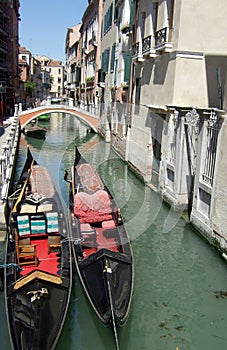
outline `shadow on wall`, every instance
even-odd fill
[[[168,67],[169,59],[169,55],[164,55],[160,61],[156,62],[154,72],[154,84],[160,85],[164,85],[164,84],[166,77]]]

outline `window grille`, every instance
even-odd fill
[[[214,172],[215,168],[216,157],[217,145],[219,129],[219,124],[217,115],[213,112],[212,111],[210,118],[208,122],[206,137],[206,147],[204,165],[202,175],[202,180],[207,184],[211,186],[213,185]]]

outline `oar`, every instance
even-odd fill
[[[111,273],[112,273],[112,271],[110,267],[108,267],[108,263],[106,260],[106,263],[105,270],[104,270],[107,274],[107,281],[108,291],[110,302],[111,310],[112,320],[114,335],[115,340],[116,350],[119,350],[119,345],[117,331],[116,326],[114,313],[113,306],[112,294],[111,291],[109,279],[108,275]]]
[[[17,206],[20,201],[21,201],[27,185],[28,181],[32,171],[32,167],[34,163],[34,160],[32,160],[32,162],[28,171],[27,177],[24,183],[21,191],[14,206],[12,210],[12,212],[16,212],[17,210]]]

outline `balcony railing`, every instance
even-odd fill
[[[167,43],[167,28],[168,27],[164,28],[156,32],[156,46],[163,45],[166,41]]]
[[[161,51],[170,52],[172,49],[172,44],[169,39],[170,39],[170,32],[169,28],[166,27],[156,32],[155,40],[156,42],[156,49],[157,51]]]
[[[155,57],[156,55],[156,51],[154,47],[154,37],[152,35],[146,36],[148,37],[143,38],[142,43],[142,50],[143,56]]]
[[[132,57],[133,59],[139,61],[137,62],[143,61],[142,46],[142,42],[137,42],[137,43],[133,45],[132,50]]]

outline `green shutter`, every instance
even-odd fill
[[[109,27],[113,26],[112,25],[113,11],[113,4],[111,4],[110,9],[110,18]]]
[[[114,71],[114,67],[115,55],[116,44],[114,43],[112,47],[111,56],[111,63],[110,70],[113,71]]]
[[[126,53],[124,56],[124,82],[129,83],[130,78],[131,62],[131,53]]]
[[[110,49],[108,49],[104,52],[106,52],[105,59],[105,72],[108,73],[109,63],[109,59]]]
[[[110,49],[106,49],[102,54],[102,71],[106,73],[108,73],[109,59]]]
[[[130,7],[130,28],[132,31],[134,23],[135,19],[135,1],[133,0],[131,0]]]

